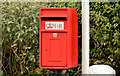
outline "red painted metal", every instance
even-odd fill
[[[40,68],[49,69],[65,69],[77,67],[78,63],[78,19],[77,12],[75,8],[42,8],[40,9],[39,24],[39,66]]]

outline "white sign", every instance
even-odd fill
[[[45,29],[48,30],[64,30],[64,22],[45,22]]]

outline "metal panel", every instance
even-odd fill
[[[67,35],[66,37],[66,33],[56,33],[57,35],[57,37],[54,37],[53,34],[55,33],[42,33],[42,66],[66,66],[66,51],[67,51],[66,47],[67,49],[66,44],[67,40],[66,39]]]

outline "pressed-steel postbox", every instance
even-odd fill
[[[77,12],[75,8],[42,8],[40,9],[39,24],[39,56],[39,66],[40,68],[51,69],[66,69],[70,68],[77,67],[78,63],[78,19]]]

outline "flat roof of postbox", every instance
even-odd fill
[[[67,13],[68,15],[67,10],[70,9],[75,9],[73,8],[40,8],[40,16],[43,17],[67,17]]]

